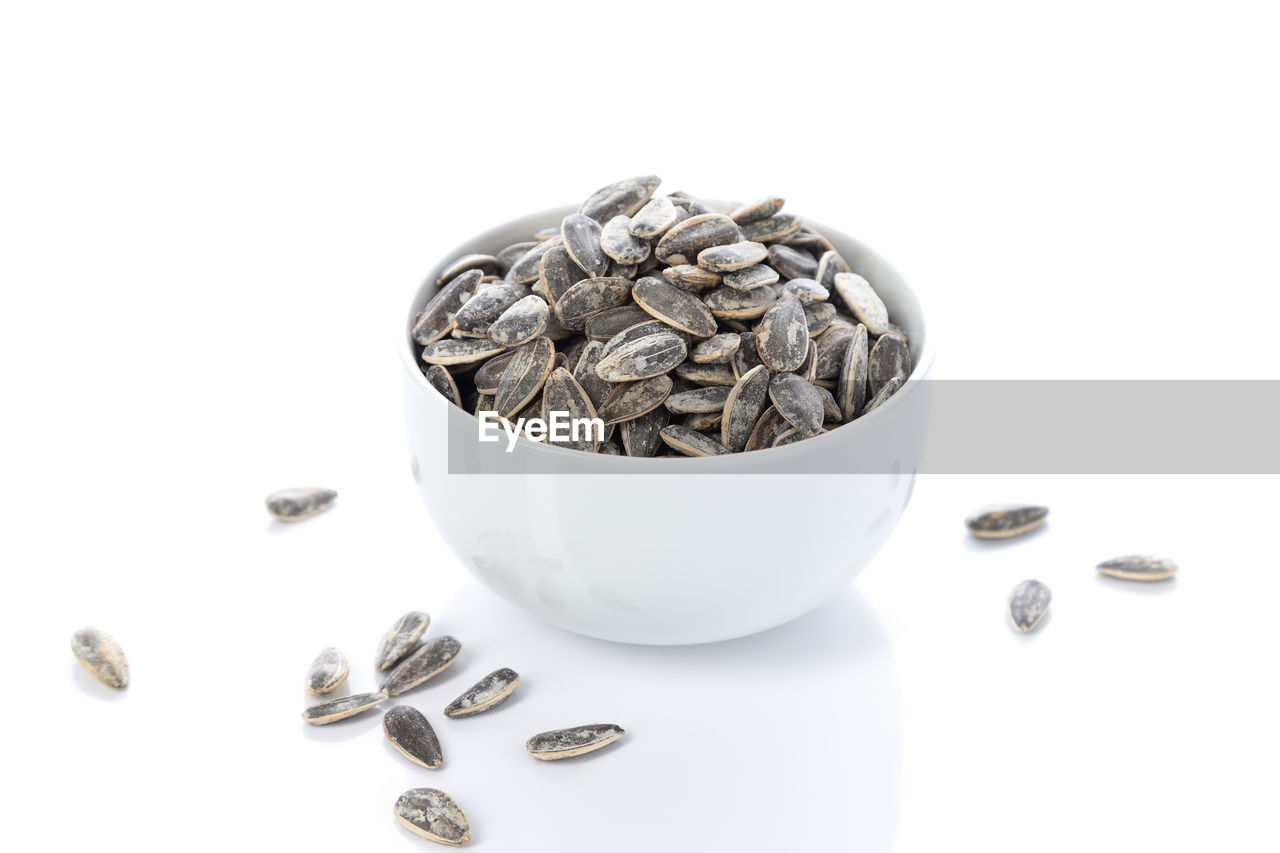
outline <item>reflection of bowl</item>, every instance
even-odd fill
[[[814,222],[855,270],[869,279],[911,341],[915,365],[912,380],[875,412],[820,436],[784,447],[718,457],[648,460],[590,454],[519,439],[513,453],[503,453],[503,444],[478,444],[476,418],[449,403],[427,383],[417,363],[420,350],[408,333],[409,322],[426,303],[445,264],[466,253],[496,251],[556,222],[573,209],[564,208],[527,216],[479,235],[443,257],[417,292],[401,331],[412,471],[443,539],[476,577],[502,597],[555,625],[595,637],[646,644],[688,644],[746,635],[786,622],[825,602],[870,562],[893,530],[907,504],[923,449],[927,406],[925,376],[932,358],[921,305],[906,284],[883,260],[852,239]],[[846,473],[870,469],[834,463],[854,458],[877,460],[879,473]],[[496,473],[456,473],[481,469]]]

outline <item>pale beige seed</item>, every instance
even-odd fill
[[[867,329],[859,323],[846,347],[838,379],[836,399],[841,407],[846,423],[859,416],[862,411],[866,398],[869,355]]]
[[[1047,586],[1036,580],[1027,580],[1018,584],[1009,595],[1008,602],[1008,616],[1011,623],[1016,630],[1024,633],[1032,630],[1038,625],[1047,611],[1051,600],[1051,592]]]
[[[498,706],[511,696],[519,681],[519,676],[513,669],[501,668],[487,675],[457,698],[444,709],[444,715],[455,718],[473,716]]]
[[[650,199],[632,218],[630,225],[630,232],[633,236],[645,239],[651,239],[659,237],[677,222],[679,218],[676,207],[669,198],[663,197]]]
[[[579,212],[602,224],[617,215],[635,215],[649,200],[662,181],[656,174],[625,179],[601,188],[588,197],[579,208]]]
[[[385,692],[377,692],[356,694],[320,703],[307,708],[302,715],[305,722],[314,725],[326,725],[368,711],[387,699],[389,695]]]
[[[743,451],[762,413],[769,404],[768,399],[770,376],[768,368],[763,365],[757,365],[746,372],[730,390],[723,408],[724,414],[721,426],[721,442],[731,452]]]
[[[1106,560],[1098,564],[1096,568],[1101,573],[1108,576],[1127,580],[1147,582],[1165,580],[1173,577],[1179,568],[1173,560],[1142,555],[1133,555]]]
[[[775,376],[769,384],[769,398],[773,405],[791,425],[807,437],[816,435],[821,431],[824,415],[822,400],[816,389],[798,375],[790,373],[783,373]]]
[[[597,413],[586,392],[566,369],[561,368],[553,371],[546,381],[543,403],[544,412],[565,412],[572,422],[581,419],[596,419]],[[556,446],[587,452],[597,452],[601,436],[599,431],[589,427],[585,429],[579,428],[575,439],[571,429],[569,441],[555,442]],[[543,419],[550,422],[545,413]]]
[[[663,269],[663,276],[667,283],[689,293],[700,294],[721,284],[721,276],[717,273],[689,264],[681,264]]]
[[[573,213],[563,218],[561,226],[561,235],[564,246],[572,260],[583,270],[593,277],[601,277],[605,275],[610,260],[601,247],[602,225],[590,217],[580,213]]]
[[[1005,539],[1024,534],[1040,526],[1046,519],[1049,511],[1047,507],[1023,504],[1000,504],[983,507],[967,517],[965,523],[970,532],[976,537],[986,539]]]
[[[865,416],[881,406],[898,391],[903,383],[901,379],[897,377],[893,377],[882,387],[865,406],[862,411],[860,416]]]
[[[600,243],[603,253],[620,265],[637,265],[650,256],[650,244],[645,240],[634,236],[630,233],[631,219],[624,215],[617,215],[606,222],[601,230]]]
[[[803,303],[825,303],[829,296],[829,291],[813,279],[805,278],[793,278],[780,288],[780,294],[792,295]],[[834,306],[830,306],[833,316],[835,311]]]
[[[557,247],[563,247],[563,241],[559,234],[557,228],[557,233],[548,239],[541,240],[514,263],[507,275],[512,282],[523,284],[530,284],[538,279],[543,255]]]
[[[690,359],[696,363],[707,363],[726,364],[730,362],[741,345],[741,336],[736,333],[722,333],[698,342],[690,351]]]
[[[798,230],[802,224],[802,220],[796,216],[788,214],[776,214],[769,217],[755,220],[743,224],[741,229],[742,239],[764,243],[784,240]]]
[[[619,384],[615,386],[603,403],[598,413],[606,425],[628,421],[639,417],[660,406],[670,394],[673,382],[668,375],[660,375],[649,379]]]
[[[742,235],[740,228],[726,215],[715,213],[705,213],[693,216],[671,227],[663,236],[654,249],[655,256],[661,261],[672,265],[692,263],[701,251],[714,246],[737,243]]]
[[[473,381],[477,391],[481,394],[493,395],[498,388],[502,375],[510,361],[515,355],[514,351],[505,352],[486,361],[473,375]]]
[[[381,688],[389,696],[399,695],[418,686],[437,675],[453,663],[460,652],[462,646],[455,638],[446,635],[434,638],[420,645],[390,671]]]
[[[453,319],[457,312],[463,305],[483,276],[480,270],[469,270],[457,276],[436,293],[416,319],[411,333],[416,343],[426,345],[439,340],[449,333],[453,327]]]
[[[466,814],[447,793],[433,788],[415,788],[402,793],[393,807],[393,813],[400,824],[410,831],[421,837],[434,842],[455,846],[465,844],[471,840],[471,829]]]
[[[727,319],[750,320],[762,317],[776,300],[778,296],[771,286],[766,285],[747,290],[741,290],[731,287],[716,288],[703,297],[703,302],[715,317],[723,320]]]
[[[597,376],[608,382],[627,382],[645,379],[669,372],[686,359],[687,351],[684,341],[674,334],[659,333],[636,339],[617,348],[601,358],[596,369]]]
[[[762,262],[768,258],[769,251],[763,244],[747,241],[730,244],[710,247],[699,253],[697,257],[697,265],[706,270],[717,273],[726,273],[744,269]]]
[[[393,747],[412,762],[428,769],[435,769],[441,766],[443,759],[442,749],[437,735],[425,716],[418,709],[405,705],[397,705],[387,710],[382,721],[384,734]]]
[[[876,394],[895,377],[902,383],[908,378],[911,368],[910,354],[905,340],[893,334],[887,334],[879,338],[870,352],[868,373],[871,392]]]
[[[677,452],[687,456],[715,456],[730,453],[723,445],[713,439],[680,424],[670,424],[660,431],[661,438],[667,445]]]
[[[769,218],[778,213],[783,207],[785,203],[785,198],[775,196],[762,198],[750,203],[737,206],[732,209],[729,215],[736,222],[740,224]]]
[[[847,273],[851,271],[848,265],[840,255],[835,250],[828,250],[818,260],[817,267],[813,278],[829,290],[834,287],[835,276],[840,273]]]
[[[732,389],[727,386],[716,385],[696,388],[686,391],[671,394],[665,402],[666,407],[674,414],[705,413],[720,411],[724,408],[728,396]]]
[[[286,522],[299,522],[310,518],[332,507],[337,497],[337,492],[331,489],[316,487],[299,487],[276,491],[268,495],[265,502],[269,513],[278,520]]]
[[[629,457],[653,457],[664,445],[659,432],[669,424],[669,410],[660,405],[651,411],[636,418],[623,422],[619,426],[622,445]]]
[[[331,693],[347,680],[349,673],[349,664],[345,655],[335,647],[325,647],[308,668],[304,682],[304,688],[307,694],[318,695]]]
[[[528,295],[508,307],[488,328],[488,337],[493,341],[507,347],[518,347],[545,332],[550,311],[548,304],[542,297],[535,295]]]
[[[761,415],[754,428],[744,448],[744,452],[750,452],[770,448],[778,437],[788,430],[793,429],[775,407],[769,405]]]
[[[460,392],[455,381],[447,369],[440,365],[430,365],[425,374],[427,382],[449,402],[460,407],[462,405]]]
[[[591,341],[584,346],[573,372],[575,380],[579,383],[592,405],[598,412],[604,401],[613,387],[612,383],[600,378],[595,370],[603,354],[604,346],[598,341]]]
[[[626,732],[620,727],[613,724],[592,724],[538,733],[527,740],[526,745],[527,752],[535,758],[542,760],[555,760],[577,756],[600,749],[618,740]]]
[[[127,661],[120,645],[109,635],[93,627],[86,627],[74,633],[71,640],[71,649],[80,663],[102,683],[109,687],[121,689],[127,686],[129,679],[129,673]]]
[[[768,248],[769,263],[780,275],[789,279],[814,279],[817,269],[817,263],[810,253],[798,251],[790,246],[779,244],[774,244]]]
[[[728,287],[738,290],[748,291],[777,283],[780,278],[779,273],[771,267],[763,264],[757,264],[723,275],[722,282]]]
[[[623,305],[630,299],[633,285],[630,280],[620,277],[587,278],[576,283],[557,300],[554,311],[564,328],[582,331],[588,318],[605,310]]]
[[[632,295],[637,304],[655,318],[696,337],[709,337],[717,331],[716,319],[706,305],[697,298],[666,283],[651,279],[643,279],[635,284]]]
[[[889,331],[889,319],[887,310],[883,302],[866,279],[854,273],[837,273],[834,278],[835,290],[845,305],[859,322],[866,326],[869,334],[877,337]]]
[[[544,383],[553,368],[555,351],[553,343],[545,337],[538,337],[520,347],[504,372],[495,396],[496,410],[501,418],[511,419],[541,392]]]
[[[542,288],[544,297],[553,305],[575,284],[589,277],[573,260],[562,244],[557,244],[542,254],[539,264],[538,281]]]
[[[409,611],[399,618],[385,633],[379,644],[375,654],[375,669],[380,673],[392,668],[410,652],[426,631],[430,623],[430,616],[424,611]]]
[[[732,386],[736,384],[738,380],[729,366],[718,364],[700,364],[687,361],[678,366],[675,371],[678,377],[696,385],[715,385]]]
[[[808,331],[803,308],[799,301],[791,296],[781,296],[765,313],[756,330],[756,344],[762,362],[776,373],[793,371],[800,367],[808,351]]]
[[[481,338],[463,339],[447,339],[428,344],[424,347],[421,357],[425,363],[449,366],[473,364],[490,358],[504,351],[505,347],[490,340],[486,337]]]
[[[585,325],[585,336],[594,341],[607,342],[620,333],[638,324],[650,322],[652,317],[636,304],[630,303],[602,311],[588,318]]]

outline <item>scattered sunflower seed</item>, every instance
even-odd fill
[[[664,403],[671,413],[706,413],[720,411],[724,408],[727,399],[732,389],[727,386],[717,385],[694,388],[690,390],[671,394]]]
[[[724,319],[748,320],[762,317],[776,300],[778,296],[771,286],[766,285],[746,290],[742,290],[731,287],[724,287],[713,290],[704,297],[704,303],[715,318]]]
[[[820,284],[829,290],[835,286],[835,276],[840,273],[847,273],[852,271],[840,255],[835,250],[828,250],[819,258],[813,278]]]
[[[687,292],[699,295],[714,287],[719,286],[722,280],[722,275],[688,263],[669,267],[663,270],[663,277],[669,284]]]
[[[597,376],[610,383],[636,381],[667,373],[685,360],[687,353],[685,342],[678,336],[668,333],[659,333],[640,338],[620,346],[601,358],[596,368]]]
[[[426,717],[415,708],[405,705],[398,705],[387,710],[383,717],[383,731],[388,741],[402,754],[411,761],[428,769],[436,769],[443,763],[443,756],[439,739]]]
[[[654,253],[658,260],[673,265],[692,263],[703,250],[716,246],[736,243],[742,236],[740,229],[728,216],[716,213],[706,213],[693,216],[671,227],[657,243]]]
[[[504,372],[495,396],[496,410],[501,418],[512,419],[540,393],[547,377],[553,369],[555,351],[553,343],[545,337],[539,337],[519,348]]]
[[[788,214],[776,214],[762,219],[755,219],[742,225],[741,231],[743,239],[762,243],[783,240],[797,231],[803,222],[799,217]]]
[[[304,721],[313,725],[324,725],[350,717],[371,709],[387,699],[389,694],[383,691],[368,693],[356,694],[320,703],[307,708],[302,715]]]
[[[574,377],[582,388],[591,404],[598,412],[606,397],[612,389],[612,383],[600,378],[596,370],[604,350],[604,345],[598,341],[591,341],[585,345],[574,369]]]
[[[487,675],[457,698],[444,709],[444,715],[455,718],[471,716],[494,708],[509,698],[519,681],[519,675],[512,669],[502,668]]]
[[[595,724],[538,733],[527,740],[526,749],[531,756],[540,760],[555,760],[577,756],[600,749],[618,740],[625,732],[621,727],[611,724]]]
[[[769,218],[778,213],[786,203],[782,197],[766,197],[751,203],[738,206],[731,211],[730,216],[735,222],[742,224]]]
[[[455,661],[461,649],[461,644],[454,638],[448,635],[434,638],[421,645],[392,669],[380,688],[389,696],[399,695],[420,685],[441,672]]]
[[[870,352],[869,361],[869,379],[871,391],[875,394],[895,377],[901,382],[906,381],[910,373],[910,354],[905,340],[894,334],[887,334],[880,337]]]
[[[721,364],[730,362],[741,345],[741,336],[736,333],[722,333],[698,342],[690,351],[690,360],[696,363],[716,363]]]
[[[632,291],[632,296],[640,307],[659,320],[696,337],[709,337],[715,334],[717,327],[715,317],[701,300],[671,285],[652,279],[643,279],[636,283]]]
[[[544,410],[543,420],[547,420],[546,412],[564,412],[575,422],[579,419],[593,419],[597,417],[597,413],[586,392],[566,369],[561,368],[553,371],[546,381],[543,406]],[[559,446],[590,452],[597,452],[600,436],[596,431],[590,428],[579,430],[575,427],[576,438],[572,432],[569,442],[558,442]]]
[[[477,391],[483,395],[492,395],[496,392],[506,367],[514,356],[515,351],[508,351],[487,360],[473,375],[473,382]]]
[[[528,295],[528,289],[517,284],[497,284],[478,292],[457,311],[455,317],[455,325],[459,332],[477,335],[487,334],[490,326],[510,307]]]
[[[1098,564],[1096,568],[1100,573],[1112,577],[1136,581],[1157,581],[1171,578],[1177,573],[1177,564],[1169,559],[1138,555],[1110,559]]]
[[[301,487],[281,490],[267,496],[266,505],[270,514],[279,521],[296,522],[308,519],[330,508],[336,499],[338,493],[331,489],[315,487]]]
[[[724,275],[722,281],[728,287],[738,290],[748,291],[777,283],[781,279],[778,271],[771,266],[756,264]]]
[[[454,800],[446,793],[437,789],[424,787],[411,789],[401,794],[394,806],[393,812],[396,818],[405,828],[421,837],[434,842],[456,846],[467,843],[471,838],[471,830],[467,816]]]
[[[119,644],[109,635],[93,627],[86,627],[74,633],[71,642],[71,649],[81,664],[101,682],[106,686],[119,689],[127,686],[129,679],[127,660]]]
[[[509,306],[488,328],[488,336],[492,341],[507,347],[516,347],[528,342],[545,331],[550,310],[548,304],[542,297],[535,295],[527,295]]]
[[[756,331],[756,344],[762,362],[772,370],[778,372],[793,371],[800,367],[808,352],[808,332],[804,311],[799,301],[791,296],[782,296],[766,311]]]
[[[622,445],[627,455],[634,457],[653,457],[664,445],[659,432],[669,424],[669,410],[661,405],[640,416],[621,423],[619,427]]]
[[[628,421],[639,417],[660,406],[670,394],[672,387],[672,379],[666,375],[659,375],[652,378],[615,385],[599,409],[598,414],[606,425]]]
[[[630,234],[631,218],[620,214],[610,219],[601,229],[600,242],[603,253],[618,264],[636,265],[648,258],[651,249],[648,241]]]
[[[449,333],[453,327],[453,317],[462,306],[483,277],[481,270],[470,270],[460,274],[436,293],[415,321],[412,332],[415,342],[425,345],[435,342]]]
[[[902,384],[902,380],[897,376],[893,377],[883,386],[879,390],[863,409],[860,416],[864,416],[870,413],[879,407],[889,399],[892,395],[898,391]]]
[[[1022,504],[1002,504],[984,507],[968,517],[965,523],[971,533],[976,537],[986,539],[1002,539],[1014,537],[1028,532],[1043,524],[1049,512],[1048,507]]]
[[[757,365],[746,372],[730,390],[723,407],[724,414],[721,427],[721,442],[731,452],[742,452],[763,412],[768,405],[768,395],[770,383],[769,369],[763,365]]]
[[[803,313],[805,318],[807,334],[811,338],[817,337],[829,328],[837,313],[837,309],[829,303],[800,300],[803,306]]]
[[[745,241],[739,243],[709,247],[697,255],[697,264],[704,269],[717,273],[734,272],[757,264],[769,257],[769,250],[761,243]]]
[[[1011,624],[1020,632],[1029,632],[1037,626],[1047,611],[1052,597],[1050,589],[1038,580],[1026,580],[1017,585],[1010,594],[1008,601],[1008,614]]]
[[[504,351],[505,347],[485,338],[453,339],[445,339],[426,345],[423,349],[421,359],[428,364],[448,365],[467,365],[483,361]]]
[[[344,654],[335,647],[325,647],[312,663],[307,672],[305,682],[305,692],[314,695],[331,693],[345,681],[349,674],[349,664]]]
[[[513,264],[507,275],[511,281],[521,284],[530,284],[539,278],[542,257],[551,250],[558,247],[563,247],[563,239],[559,236],[557,228],[557,233],[549,238],[538,242]]]
[[[575,284],[589,277],[573,260],[563,245],[554,245],[542,254],[539,263],[537,280],[541,286],[548,301],[554,304]]]
[[[773,244],[768,250],[770,264],[780,275],[790,279],[814,279],[818,266],[814,257],[806,252],[801,252],[789,246],[781,244]]]
[[[650,239],[659,237],[678,221],[677,209],[669,198],[660,197],[651,199],[632,217],[630,224],[630,232],[633,236],[645,239]]]
[[[762,414],[746,443],[744,451],[749,452],[772,447],[777,438],[788,430],[793,429],[790,425],[774,406],[769,405]],[[766,380],[768,375],[766,370]]]
[[[375,667],[377,672],[383,672],[391,668],[406,656],[423,635],[430,624],[430,615],[420,611],[409,611],[390,627],[380,642],[375,657]]]
[[[730,452],[723,445],[713,439],[680,424],[671,424],[659,431],[663,441],[674,450],[686,456],[708,456],[723,455]]]
[[[565,328],[577,330],[584,330],[586,322],[591,316],[626,303],[631,298],[633,283],[627,279],[619,277],[586,278],[576,283],[556,301],[555,314]]]
[[[834,283],[837,294],[857,319],[866,326],[870,335],[879,336],[888,332],[888,312],[883,302],[865,278],[853,273],[837,273],[834,277]]]
[[[729,366],[720,364],[700,364],[687,361],[677,367],[675,372],[680,378],[697,385],[717,385],[732,386],[736,384],[737,378]]]
[[[859,416],[862,411],[866,398],[869,354],[867,328],[859,323],[846,347],[839,375],[836,399],[844,414],[844,420],[848,422]]]
[[[439,365],[430,365],[425,375],[429,384],[450,402],[460,407],[462,403],[458,387],[447,369]]]
[[[607,309],[588,318],[585,327],[585,335],[591,340],[605,342],[612,340],[616,335],[641,323],[651,322],[650,315],[634,303]]]
[[[824,303],[829,297],[829,291],[813,279],[805,278],[793,278],[780,288],[780,295],[792,295],[803,303]],[[827,306],[832,309],[831,313],[833,317],[835,312],[834,306]]]
[[[815,387],[794,373],[783,373],[775,376],[769,384],[769,398],[780,414],[796,429],[806,437],[816,435],[821,431],[824,418],[824,410],[822,400]]]
[[[631,216],[641,209],[655,192],[661,180],[658,176],[650,175],[626,179],[603,187],[584,200],[578,211],[602,224],[618,215]]]
[[[601,277],[605,275],[609,261],[601,245],[602,227],[600,223],[581,213],[567,215],[562,221],[561,234],[564,246],[572,260],[583,270],[593,277]]]

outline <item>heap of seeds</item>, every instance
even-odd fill
[[[768,448],[803,440],[868,414],[898,390],[911,373],[912,358],[906,333],[894,324],[871,283],[855,272],[825,237],[783,209],[784,199],[771,197],[718,210],[682,192],[654,196],[661,179],[645,175],[600,188],[559,224],[491,254],[469,254],[449,264],[437,283],[438,291],[412,324],[428,382],[451,402],[469,412],[494,411],[513,422],[563,410],[571,417],[600,417],[607,427],[604,442],[593,438],[569,445],[583,451],[632,456],[705,456]]]

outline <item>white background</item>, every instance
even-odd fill
[[[4,371],[0,633],[5,678],[2,835],[9,850],[422,849],[389,815],[400,789],[432,783],[459,797],[482,850],[1148,850],[1275,850],[1277,781],[1275,478],[924,477],[895,538],[855,585],[817,613],[761,637],[695,649],[638,649],[585,640],[533,623],[470,582],[439,542],[408,477],[395,350],[411,291],[439,253],[492,223],[577,199],[617,177],[656,171],[672,189],[743,200],[778,191],[795,211],[840,226],[886,255],[923,294],[939,353],[935,376],[1014,378],[1278,378],[1276,238],[1280,225],[1277,21],[1266,3],[888,4],[860,11],[795,2],[766,4],[88,3],[5,4],[0,15],[0,356]],[[467,646],[449,677],[408,697],[438,724],[447,764],[434,774],[408,765],[383,743],[375,715],[319,730],[300,723],[302,671],[323,645],[338,644],[353,660],[352,690],[371,689],[370,656],[383,629],[405,609],[423,608]],[[1048,528],[1024,541],[993,547],[967,541],[960,519],[977,505],[1012,498],[1050,504]],[[621,744],[582,762],[533,763],[520,744],[540,729],[607,719],[629,728]],[[134,684],[113,695],[80,671],[66,643],[84,623],[113,632],[129,653]],[[511,706],[469,721],[444,721],[438,710],[477,677],[508,664],[526,676]],[[272,489],[311,482],[340,490],[334,512],[289,529],[268,521],[260,500]],[[1184,567],[1176,583],[1143,589],[1095,577],[1095,561],[1130,551],[1171,555]],[[1054,587],[1053,613],[1035,635],[1015,636],[1001,614],[1008,588],[1032,575]],[[798,506],[793,524],[809,530],[814,515]]]

